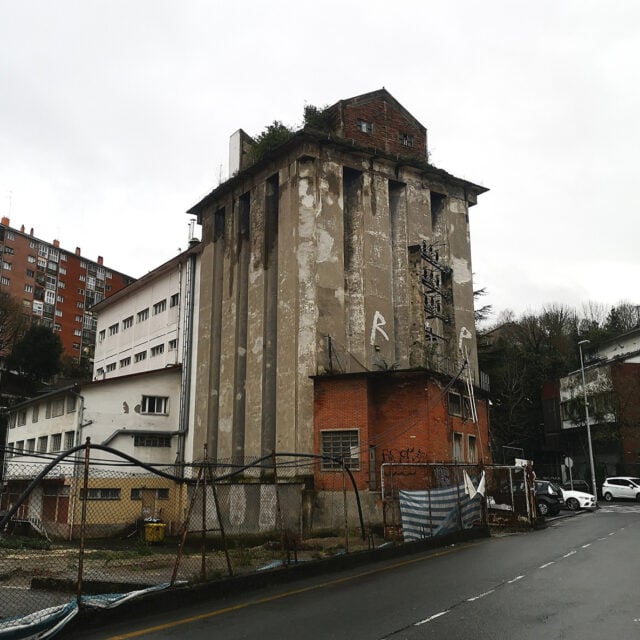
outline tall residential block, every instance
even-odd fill
[[[18,229],[11,227],[9,218],[2,217],[0,225],[0,291],[7,292],[22,304],[23,314],[30,322],[44,325],[57,332],[61,339],[65,355],[71,356],[76,362],[91,365],[96,335],[96,323],[89,310],[96,303],[133,282],[133,278],[105,266],[101,255],[95,262],[82,256],[79,246],[73,252],[60,247],[58,239],[50,243],[36,237],[33,229],[26,233],[24,225]]]

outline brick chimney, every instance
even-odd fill
[[[102,256],[98,256],[97,260],[97,264],[102,266],[103,264],[103,258]]]
[[[6,226],[10,226],[10,220],[8,217],[4,216],[1,219],[1,224]]]
[[[54,239],[53,241],[53,245],[55,248],[59,248],[60,246],[60,241],[58,239]]]
[[[25,231],[25,226],[23,225],[21,225],[20,230],[21,233],[24,233]]]
[[[76,247],[75,251],[75,255],[78,256],[82,255],[81,254],[81,249],[80,247]]]

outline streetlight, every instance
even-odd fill
[[[579,349],[583,392],[584,398],[586,427],[588,442],[588,447],[590,463],[591,478],[594,497],[597,505],[597,490],[594,463],[589,416],[587,393],[584,368],[583,353],[582,346],[591,342],[586,339],[578,342]]]

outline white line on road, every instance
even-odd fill
[[[572,555],[577,553],[577,551],[575,550],[573,550],[562,556],[562,558],[566,558]]]
[[[612,536],[616,534],[616,532],[612,532],[608,534],[608,536]]]
[[[415,623],[414,622],[414,626],[419,626],[421,625],[429,622],[448,613],[448,610],[444,610],[446,611],[443,611],[433,615],[428,618]]]
[[[486,592],[480,594],[474,597],[468,598],[467,600],[468,602],[472,602],[487,596],[494,592],[495,590],[493,589]]]
[[[508,581],[508,584],[512,584],[519,580],[523,579],[525,576],[523,575],[519,575],[521,576],[518,576],[513,579]]]
[[[591,543],[589,543],[582,545],[581,549],[582,548],[587,548],[591,546]]]
[[[602,537],[597,539],[600,541],[608,540],[607,539],[607,537]]]
[[[550,562],[549,562],[540,566],[539,568],[542,569],[546,568],[556,563],[554,562],[556,561],[552,561]]]

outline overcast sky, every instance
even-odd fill
[[[255,135],[275,119],[300,126],[305,102],[321,106],[385,86],[427,129],[433,164],[491,189],[470,212],[475,285],[489,290],[483,302],[519,313],[556,302],[578,307],[588,301],[612,304],[624,299],[640,304],[639,216],[638,211],[640,128],[640,4],[639,0],[431,1],[354,1],[292,2],[117,0],[0,0],[0,214],[10,216],[12,227],[34,228],[36,236],[73,251],[77,245],[90,260],[102,254],[106,265],[138,278],[187,247],[189,217],[184,212],[228,175],[228,137],[239,128]]]

